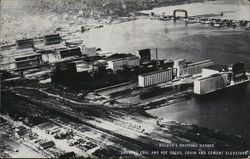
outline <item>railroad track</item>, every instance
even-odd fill
[[[146,150],[144,149],[151,151],[160,149],[159,148],[157,145],[152,145],[150,142],[148,143],[144,141],[140,141],[136,139],[123,135],[107,129],[105,129],[96,125],[94,125],[85,121],[84,114],[80,113],[76,113],[71,111],[65,110],[61,110],[60,107],[59,103],[49,103],[40,99],[31,98],[25,95],[25,96],[24,96],[20,94],[17,95],[34,105],[45,108],[51,110],[56,113],[65,117],[67,117],[74,120],[79,122],[92,129],[97,130],[97,131],[105,134],[114,139],[121,145],[125,148],[129,150],[133,150],[139,152],[137,151]]]

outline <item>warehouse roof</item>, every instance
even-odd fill
[[[15,61],[19,61],[26,60],[28,58],[33,58],[42,56],[39,54],[36,54],[32,53],[34,54],[23,56],[19,56],[15,58]]]
[[[226,73],[216,73],[218,74],[214,74],[206,77],[202,77],[196,80],[198,80],[198,81],[207,79],[217,77],[223,75],[224,74],[228,74]]]
[[[215,70],[218,71],[227,70],[228,69],[227,66],[223,65],[213,65],[211,66],[205,67],[205,69]]]
[[[35,127],[37,127],[42,130],[48,129],[54,127],[53,123],[49,122],[45,122],[45,123],[40,124]]]
[[[139,75],[142,76],[149,76],[150,75],[159,73],[164,72],[171,70],[172,69],[163,69],[161,70],[155,71],[143,74]]]
[[[109,61],[112,61],[113,62],[126,61],[126,58],[120,58],[118,59],[113,59]]]
[[[136,60],[140,58],[137,56],[130,56],[125,58],[128,60]]]
[[[50,35],[46,35],[43,37],[47,38],[58,37],[60,37],[60,34],[51,34]]]
[[[32,38],[28,38],[26,39],[19,39],[15,41],[17,42],[33,42],[34,39]]]
[[[208,60],[206,60],[192,63],[186,65],[189,66],[197,65],[209,62],[214,62],[210,59]]]
[[[56,144],[52,141],[48,141],[50,142],[41,143],[40,146],[44,149],[50,148],[54,146]]]

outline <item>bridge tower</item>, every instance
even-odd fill
[[[177,9],[173,11],[173,17],[175,21],[177,19],[176,14],[178,12],[184,12],[185,13],[185,17],[183,18],[188,18],[188,14],[186,10],[182,9]]]

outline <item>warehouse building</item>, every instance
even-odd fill
[[[117,72],[119,70],[123,70],[124,68],[124,66],[131,67],[141,66],[140,65],[140,61],[139,57],[135,56],[130,56],[128,57],[116,59],[111,60],[107,62],[108,64],[108,68],[113,70],[113,72]]]
[[[138,56],[128,56],[130,57],[126,57],[127,62],[127,66],[130,67],[140,66],[140,60]]]
[[[228,73],[221,73],[217,74],[214,74],[210,76],[206,77],[202,77],[198,79],[194,80],[194,93],[197,94],[204,94],[215,91],[216,90],[224,88],[229,84],[228,75]]]
[[[22,68],[33,66],[35,66],[41,64],[42,60],[42,56],[40,55],[30,55],[28,56],[24,56],[15,58],[15,62],[16,66],[17,69]]]
[[[47,45],[57,44],[61,43],[62,38],[61,38],[60,34],[53,34],[49,35],[45,35],[44,38],[44,44]]]
[[[45,142],[40,144],[40,148],[45,149],[51,148],[55,146],[55,143],[52,141],[47,141],[49,142]]]
[[[81,57],[82,55],[81,49],[78,47],[74,47],[76,48],[70,48],[59,50],[58,52],[61,58],[65,58],[72,57],[76,56]]]
[[[84,45],[80,46],[81,48],[82,54],[88,56],[88,57],[92,57],[97,55],[96,51],[96,47],[87,47]]]
[[[154,85],[170,81],[173,79],[173,70],[171,69],[163,69],[165,70],[161,70],[148,73],[144,74],[138,76],[138,86],[141,87],[145,87]]]
[[[126,67],[127,65],[127,59],[125,58],[119,58],[121,59],[116,59],[108,61],[108,68],[113,70],[113,72],[117,72],[119,70],[123,70],[125,65]]]
[[[30,39],[32,38],[28,39],[24,39],[16,40],[16,48],[19,49],[33,47],[34,45],[34,39]]]
[[[202,69],[206,67],[212,66],[213,65],[213,61],[211,60],[206,60],[192,63],[188,63],[183,59],[179,59],[181,60],[176,60],[174,64],[174,68],[178,69],[177,70],[177,77],[188,75],[193,75],[202,73]]]
[[[202,72],[202,68],[209,67],[207,66],[211,66],[213,65],[213,61],[211,60],[206,60],[202,61],[193,63],[187,64],[185,70],[184,70],[187,74],[192,75],[198,74]]]

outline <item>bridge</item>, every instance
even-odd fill
[[[182,9],[177,9],[173,11],[173,14],[174,20],[177,19],[176,14],[178,12],[184,12],[185,13],[185,17],[183,18],[188,18],[188,14],[186,10]]]

